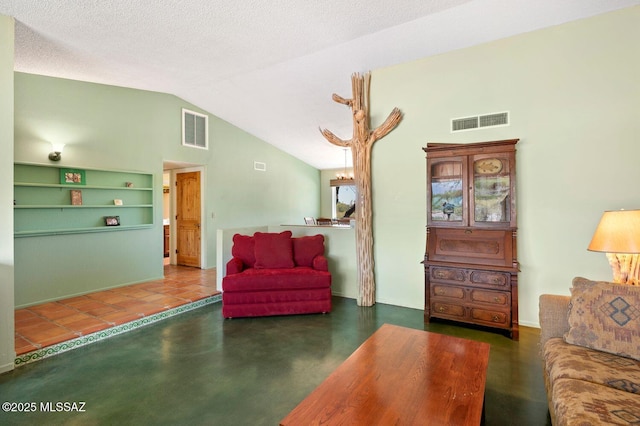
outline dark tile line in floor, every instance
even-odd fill
[[[84,295],[27,307],[15,310],[15,354],[20,355],[116,326],[203,299],[220,293],[216,290],[216,269],[203,270],[195,268],[167,265],[164,269],[164,279],[100,291]]]

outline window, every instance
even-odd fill
[[[355,218],[356,189],[356,185],[344,185],[340,186],[332,186],[332,198],[334,201],[333,206],[332,217],[339,219],[346,217]]]
[[[187,146],[204,149],[208,149],[208,116],[203,114],[192,111],[186,109],[182,109],[182,145]]]

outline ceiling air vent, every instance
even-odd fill
[[[498,112],[500,113],[495,113],[452,119],[451,122],[451,131],[454,132],[479,129],[488,127],[507,126],[509,125],[509,112]]]

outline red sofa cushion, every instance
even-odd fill
[[[328,262],[326,257],[322,255],[323,256],[316,256],[313,260],[313,269],[320,271],[328,271]]]
[[[280,233],[267,233],[257,232],[254,234],[255,244],[255,263],[254,267],[258,269],[268,269],[291,268],[295,266],[293,259],[293,249],[291,237],[292,235],[291,231],[284,231]]]
[[[255,242],[254,237],[239,234],[235,234],[233,237],[232,256],[241,260],[245,268],[254,268],[256,260],[254,252]]]
[[[238,274],[228,275],[223,278],[223,292],[238,292],[261,291],[286,290],[306,289],[319,288],[330,288],[331,284],[331,276],[330,272],[324,271],[319,271],[305,267],[295,267],[297,268],[267,269],[248,269]]]
[[[296,267],[297,266],[313,267],[313,262],[315,257],[324,254],[324,237],[321,233],[317,235],[293,238],[293,255]]]
[[[228,305],[249,304],[270,304],[326,300],[331,298],[331,292],[330,288],[310,288],[308,289],[295,289],[289,290],[267,291],[231,292],[225,292],[223,298],[223,303]]]
[[[227,262],[226,267],[226,274],[229,275],[236,274],[241,272],[246,269],[247,269],[243,264],[242,260],[241,259],[236,257],[233,257]]]

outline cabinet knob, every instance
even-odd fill
[[[443,306],[440,306],[438,309],[439,312],[445,312],[446,310],[447,309]]]
[[[494,297],[494,302],[499,303],[501,301],[499,297],[495,296],[497,297]]]
[[[436,293],[439,295],[444,295],[445,293],[445,291],[441,289],[442,290],[440,290]]]
[[[498,322],[500,321],[500,317],[498,315],[494,315],[492,319],[494,322]]]

